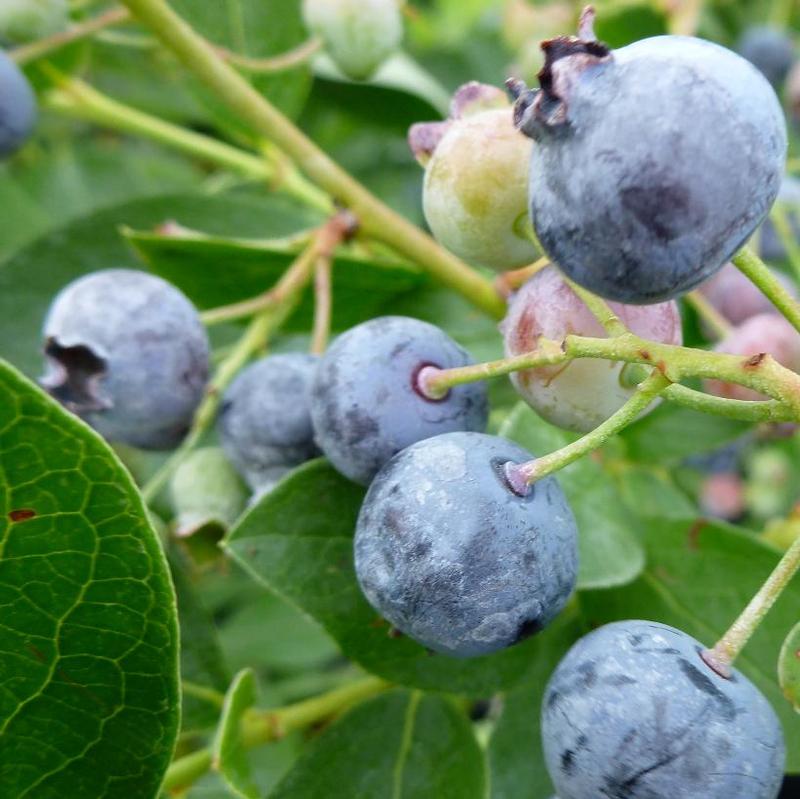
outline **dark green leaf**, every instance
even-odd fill
[[[677,461],[694,454],[712,451],[736,439],[750,428],[746,423],[707,414],[662,402],[660,406],[624,430],[619,437],[626,444],[629,458],[645,463]]]
[[[241,739],[240,733],[242,717],[245,713],[256,701],[256,681],[254,673],[250,668],[239,672],[234,678],[226,694],[224,706],[212,747],[214,764],[232,795],[244,799],[257,799],[259,792],[252,779],[247,752]]]
[[[199,308],[207,308],[228,304],[260,294],[274,284],[297,255],[284,248],[261,241],[234,240],[191,233],[175,237],[128,231],[126,236],[152,269],[181,288]],[[426,279],[421,273],[407,266],[359,258],[340,253],[334,260],[332,275],[333,317],[332,322],[334,329],[341,330],[382,313],[389,301],[417,286]],[[291,329],[309,330],[313,319],[314,301],[312,292],[307,292],[292,319]],[[297,224],[296,214],[286,221]]]
[[[644,565],[644,551],[631,516],[624,510],[621,499],[612,478],[599,464],[589,457],[585,457],[559,471],[556,475],[573,509],[579,529],[579,588],[599,588],[630,582],[639,574]],[[523,403],[519,403],[500,429],[500,434],[524,446],[535,455],[544,455],[565,445],[571,440],[569,435],[545,422]]]
[[[777,563],[778,554],[752,536],[722,523],[658,520],[652,519],[648,526],[647,548],[648,566],[640,578],[631,585],[613,590],[581,593],[581,606],[587,620],[593,626],[610,621],[637,618],[660,621],[677,627],[709,646],[713,645],[738,616]],[[787,630],[797,621],[797,609],[800,605],[800,580],[796,578],[770,612],[735,664],[766,694],[782,721],[786,739],[789,771],[800,770],[800,720],[784,699],[777,680],[775,665]]]
[[[779,683],[785,697],[792,705],[796,711],[800,712],[800,623],[797,623],[787,636],[781,648],[778,664]]]
[[[535,676],[530,685],[510,691],[503,699],[503,711],[493,730],[488,750],[491,791],[491,799],[545,799],[553,794],[553,788],[544,764],[540,728],[540,705],[547,681],[560,660],[582,631],[577,607],[573,604],[565,610],[542,635],[535,665]]]
[[[482,695],[525,681],[539,647],[537,637],[492,656],[461,660],[430,653],[407,637],[394,636],[390,627],[364,599],[354,574],[352,538],[364,489],[346,480],[320,459],[298,469],[255,506],[230,533],[224,547],[257,580],[310,615],[338,642],[344,654],[370,671],[393,682],[428,689]]]
[[[130,477],[103,440],[5,363],[0,362],[0,514],[0,593],[4,610],[0,638],[0,671],[5,689],[0,695],[0,757],[3,797],[123,796],[153,798],[170,760],[178,728],[178,637],[175,601],[163,553]]]
[[[324,732],[302,755],[295,766],[270,795],[271,799],[308,799],[313,796],[328,799],[385,799],[390,796],[395,799],[481,799],[485,796],[485,770],[483,754],[478,746],[466,717],[444,698],[407,691],[395,691],[359,705]]]

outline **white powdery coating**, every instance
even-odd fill
[[[533,143],[513,126],[511,107],[476,113],[450,122],[447,132],[438,143],[426,170],[423,192],[423,206],[426,220],[438,242],[464,260],[499,270],[509,270],[532,262],[537,256],[537,250],[527,233],[528,164]]]
[[[800,371],[800,335],[784,317],[773,314],[760,314],[749,319],[739,327],[735,329],[715,348],[717,352],[755,357],[761,354],[769,354],[782,365],[796,372]],[[768,398],[749,388],[718,380],[705,380],[706,391],[718,396],[733,399],[756,401]]]
[[[633,395],[635,388],[622,385],[620,377],[625,364],[598,359],[578,359],[563,365],[521,371],[511,374],[511,381],[524,400],[546,420],[560,427],[580,432],[588,432],[607,419]],[[605,338],[606,333],[591,312],[567,284],[557,270],[551,266],[540,271],[519,290],[510,303],[508,313],[501,326],[504,336],[506,356],[515,356],[535,349],[540,337],[561,341],[571,334]],[[680,313],[676,302],[643,306],[627,305],[611,302],[610,306],[628,328],[641,337],[669,344],[681,344],[682,337]]]
[[[547,768],[561,799],[661,799],[775,799],[782,783],[785,749],[780,722],[768,701],[746,677],[734,669],[729,680],[713,672],[701,658],[702,645],[686,634],[667,625],[646,621],[623,621],[601,627],[578,641],[562,660],[550,680],[543,699],[541,730]]]
[[[304,0],[302,10],[307,28],[322,39],[330,56],[345,75],[356,80],[366,80],[397,48],[402,38],[402,17],[397,0]]]

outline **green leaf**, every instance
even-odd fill
[[[787,636],[782,645],[778,662],[778,673],[780,685],[785,697],[792,705],[795,710],[800,712],[800,623],[797,623]]]
[[[625,512],[622,501],[610,475],[590,457],[584,457],[559,471],[556,476],[570,503],[577,522],[579,533],[579,564],[578,587],[583,589],[606,587],[630,582],[640,573],[644,565],[644,550],[631,515]],[[545,422],[526,405],[520,402],[501,427],[500,434],[518,443],[536,455],[542,455],[566,445],[571,440],[570,435]]]
[[[208,197],[192,195],[164,195],[123,204],[91,214],[41,238],[8,260],[0,263],[0,355],[31,376],[39,375],[42,366],[40,332],[46,311],[56,292],[69,282],[85,273],[111,267],[146,268],[118,233],[120,224],[145,228],[173,220],[217,234],[242,236],[285,235],[308,221],[308,216],[290,202],[274,195],[262,198]]]
[[[608,591],[581,593],[581,607],[590,626],[633,617],[664,622],[684,631],[711,647],[734,621],[779,561],[776,552],[753,536],[721,523],[663,520],[652,519],[649,525],[647,541],[647,569],[634,584]],[[789,772],[800,770],[800,720],[785,701],[776,677],[775,666],[787,629],[797,622],[797,609],[800,605],[800,579],[795,579],[764,620],[736,664],[759,688],[772,703],[782,721],[786,742]]]
[[[738,438],[751,427],[745,423],[704,413],[666,403],[661,405],[624,430],[619,437],[625,443],[629,458],[648,464],[658,461],[663,462],[677,461],[694,454],[712,451]]]
[[[357,706],[319,736],[301,756],[295,766],[270,795],[270,799],[308,799],[315,796],[330,799],[429,799],[481,799],[486,795],[484,757],[474,737],[467,718],[445,698],[406,691],[394,691]]]
[[[254,672],[250,669],[244,669],[235,676],[226,694],[225,702],[212,747],[214,764],[233,796],[243,799],[257,799],[259,792],[251,777],[249,760],[241,738],[241,722],[245,712],[256,702],[256,681]]]
[[[344,654],[368,670],[396,683],[415,687],[482,696],[527,680],[539,645],[536,637],[491,656],[462,660],[431,653],[407,637],[393,635],[390,627],[364,599],[355,577],[353,559],[353,533],[365,490],[342,477],[325,461],[317,460],[300,467],[266,496],[231,531],[223,545],[231,556],[262,585],[297,606],[317,621],[337,641]]]
[[[182,680],[219,691],[224,691],[230,682],[230,677],[220,645],[212,617],[203,604],[193,583],[189,561],[183,552],[174,545],[168,550],[168,558],[175,589],[179,613],[181,647],[180,654]],[[184,692],[181,724],[183,732],[212,728],[216,724],[220,710],[211,703]]]
[[[614,473],[620,495],[630,512],[641,518],[672,518],[684,520],[696,515],[698,511],[685,493],[678,488],[668,471],[644,465],[624,463],[619,465],[615,464]]]
[[[226,0],[222,2],[198,2],[194,0],[174,0],[172,4],[175,10],[195,28],[214,43],[240,55],[259,58],[283,54],[309,38],[301,21],[300,4],[295,0]],[[254,87],[287,114],[294,116],[299,113],[310,89],[311,75],[307,64],[292,69],[269,73],[254,73],[249,76]],[[218,119],[229,123],[234,122],[225,104],[202,86],[197,90]]]
[[[544,799],[554,792],[544,762],[540,726],[540,707],[547,681],[562,657],[583,632],[577,608],[574,604],[566,609],[542,635],[535,665],[535,678],[529,686],[513,690],[504,696],[502,702],[502,713],[493,730],[488,749],[491,791],[491,799]]]
[[[216,307],[249,298],[262,293],[275,283],[298,253],[265,241],[222,238],[191,232],[177,236],[167,236],[126,230],[126,237],[153,270],[182,289],[199,308]],[[382,313],[391,299],[420,285],[426,279],[421,272],[405,265],[361,258],[339,252],[334,260],[332,274],[333,317],[331,322],[335,330],[342,330]],[[314,309],[313,292],[306,292],[288,328],[306,331],[311,327]]]
[[[4,362],[0,362],[0,515],[0,603],[4,607],[0,629],[0,781],[4,797],[101,796],[154,797],[171,757],[178,729],[178,637],[175,601],[163,553],[130,477],[104,441]]]

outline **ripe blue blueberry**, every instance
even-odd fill
[[[577,567],[577,535],[574,517],[557,481],[550,476],[535,484],[525,497],[517,495],[506,482],[503,465],[528,461],[532,454],[503,438],[478,433],[456,432],[429,438],[403,450],[380,471],[370,487],[360,513],[355,538],[356,573],[364,594],[375,609],[398,629],[432,650],[462,658],[487,654],[509,646],[540,630],[562,609],[575,586]]]
[[[18,150],[30,136],[37,120],[37,106],[34,93],[27,79],[13,60],[0,49],[0,158],[6,157]]]
[[[795,59],[795,52],[792,40],[785,31],[769,26],[758,26],[749,29],[745,32],[737,44],[737,50],[741,56],[748,60],[761,71],[773,86],[780,87],[783,83]]]
[[[702,645],[686,634],[666,625],[645,621],[623,621],[599,628],[577,642],[554,671],[543,698],[541,728],[547,767],[560,799],[597,799],[603,797],[646,799],[776,799],[783,775],[785,749],[780,723],[768,701],[746,677],[734,669],[728,679],[717,674],[701,659]]]
[[[358,325],[339,337],[322,359],[312,386],[311,412],[318,446],[342,474],[357,482],[368,484],[381,467],[395,454],[416,441],[452,431],[484,431],[487,422],[488,408],[486,388],[481,382],[452,388],[443,399],[428,399],[417,385],[418,374],[426,365],[445,369],[472,364],[469,354],[441,330],[433,325],[407,317],[380,317]]]
[[[105,438],[149,449],[173,448],[185,434],[205,390],[209,366],[208,338],[195,308],[179,290],[158,277],[136,270],[110,269],[86,275],[62,289],[51,304],[43,330],[47,371],[40,384],[65,406],[86,420]]]
[[[787,144],[785,120],[778,100],[765,77],[739,55],[710,42],[683,36],[663,36],[646,39],[612,52],[593,38],[589,17],[585,15],[580,38],[564,37],[544,43],[546,62],[537,92],[524,92],[518,83],[510,87],[519,96],[515,113],[520,129],[535,140],[530,168],[530,208],[533,225],[546,252],[571,279],[605,298],[644,305],[674,298],[713,274],[742,246],[765,217],[779,190]]]
[[[795,177],[788,175],[783,178],[777,198],[776,203],[783,207],[788,217],[791,232],[795,240],[800,240],[800,181]],[[761,227],[757,238],[759,253],[763,259],[768,260],[780,261],[786,259],[787,252],[771,218],[769,216]]]
[[[252,488],[258,491],[275,483],[290,469],[318,455],[310,414],[310,388],[318,361],[316,357],[300,353],[288,353],[268,356],[252,363],[238,375],[225,393],[218,422],[222,446],[230,460]]]

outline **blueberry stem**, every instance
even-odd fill
[[[245,71],[257,74],[274,73],[294,68],[306,63],[322,48],[322,42],[318,37],[313,37],[290,50],[279,55],[263,58],[253,58],[222,48],[217,48],[218,54],[224,59],[235,66]]]
[[[766,265],[750,248],[745,247],[732,259],[737,268],[751,280],[765,295],[795,328],[800,332],[800,305]]]
[[[785,251],[790,264],[794,272],[796,280],[800,281],[800,246],[797,242],[791,228],[791,223],[785,206],[777,202],[771,210],[770,217],[779,240]]]
[[[121,24],[131,20],[130,12],[124,8],[113,8],[103,13],[74,25],[68,29],[25,45],[14,48],[7,54],[18,64],[23,65],[49,54],[71,43],[91,36],[100,31],[112,26]]]
[[[320,355],[326,351],[330,335],[332,310],[332,286],[331,282],[332,260],[329,254],[322,254],[317,258],[314,273],[314,316],[310,350],[312,354]]]
[[[291,165],[245,151],[208,136],[188,130],[123,104],[103,94],[79,79],[65,75],[47,63],[39,66],[58,88],[45,95],[45,106],[59,113],[121,132],[142,137],[238,173],[249,179],[266,182],[274,190],[282,191],[327,215],[334,211],[334,206],[328,195],[309,182]]]
[[[692,306],[699,316],[705,321],[708,326],[719,339],[723,339],[732,331],[733,327],[723,315],[719,313],[703,294],[697,290],[687,293],[684,298],[688,304]]]
[[[547,455],[532,460],[514,467],[517,473],[528,485],[566,466],[602,446],[612,437],[638,418],[641,413],[670,385],[670,380],[657,370],[653,371],[641,384],[634,394],[623,406],[591,432],[568,445]]]
[[[243,747],[250,748],[278,740],[292,732],[299,731],[326,720],[359,703],[386,691],[392,685],[376,677],[366,677],[320,695],[279,708],[266,710],[250,709],[242,719],[241,740]],[[162,787],[164,793],[188,787],[208,772],[213,767],[213,756],[210,748],[204,748],[177,759],[168,768]]]
[[[796,574],[800,568],[800,538],[796,538],[765,582],[730,628],[720,639],[713,648],[704,653],[704,660],[724,676],[757,629],[769,611]]]
[[[580,298],[604,329],[609,336],[618,336],[628,332],[626,327],[614,312],[606,301],[580,286],[565,276],[561,276],[576,295]]]
[[[494,282],[495,287],[500,296],[506,299],[540,271],[549,265],[550,261],[548,257],[543,256],[532,264],[518,269],[506,271],[498,275]]]
[[[504,314],[505,304],[495,291],[491,281],[439,246],[432,238],[380,200],[334,161],[215,52],[214,48],[162,0],[122,0],[125,6],[210,89],[214,92],[245,122],[291,157],[304,173],[332,196],[348,207],[358,219],[364,233],[388,245],[417,263],[437,279],[459,293],[488,314],[498,318]]]

